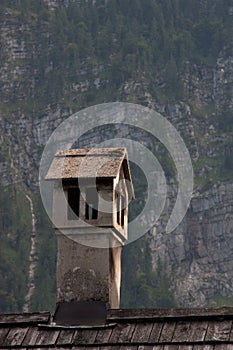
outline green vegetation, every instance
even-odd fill
[[[42,106],[60,103],[70,105],[77,109],[87,105],[116,99],[122,97],[120,90],[126,81],[146,81],[155,96],[166,99],[185,98],[183,82],[184,67],[189,60],[193,64],[203,63],[209,66],[214,66],[219,53],[228,43],[228,38],[232,36],[232,28],[228,11],[229,2],[225,0],[223,4],[216,0],[208,0],[194,6],[193,0],[149,0],[145,1],[139,0],[132,1],[122,0],[97,1],[94,6],[92,0],[76,2],[70,2],[69,6],[59,5],[52,13],[44,1],[32,0],[19,1],[1,1],[1,19],[4,15],[6,8],[11,10],[10,22],[16,26],[23,24],[31,29],[20,31],[18,41],[25,41],[25,48],[29,54],[27,58],[30,68],[21,78],[20,85],[23,90],[33,74],[34,80],[34,87],[29,88],[26,102],[16,100],[8,96],[10,105],[25,103],[24,107],[26,111],[31,104],[36,112]],[[97,89],[93,82],[98,75],[101,88]],[[82,87],[88,80],[90,85],[87,91]],[[159,72],[162,85],[156,81]],[[22,59],[18,59],[17,65],[25,63]],[[142,96],[137,96],[136,101],[140,103]],[[17,64],[13,59],[12,64]]]
[[[124,247],[123,251],[122,268],[123,266],[122,275],[122,300],[121,307],[135,308],[136,307],[140,308],[155,307],[163,308],[164,307],[176,307],[177,303],[169,286],[169,276],[166,269],[166,264],[159,259],[158,262],[156,272],[152,268],[151,255],[148,242],[145,237],[140,239],[128,246]]]
[[[233,164],[231,147],[225,146],[224,155],[223,157],[211,157],[205,156],[199,157],[197,161],[193,163],[196,174],[195,179],[195,183],[196,187],[197,187],[203,191],[210,189],[213,185],[219,181],[231,181],[232,175]]]
[[[27,290],[30,246],[31,242],[31,214],[29,202],[25,195],[29,192],[21,185],[16,184],[6,187],[1,187],[1,192],[0,203],[2,209],[0,213],[0,238],[1,242],[0,247],[0,312],[21,312],[24,305]],[[37,230],[36,234],[39,241],[36,254],[39,262],[35,281],[36,287],[31,306],[31,310],[48,310],[53,311],[56,300],[55,275],[55,259],[56,255],[55,238],[51,225],[42,207],[42,203],[33,198],[34,207],[37,222],[36,225]]]
[[[0,310],[5,312],[16,311],[20,311],[23,305],[26,292],[28,265],[28,259],[30,247],[31,221],[29,204],[23,189],[16,186],[8,186],[10,187],[1,188],[1,205],[2,211],[0,212],[1,218],[1,225],[0,238],[1,242],[0,247]]]
[[[56,256],[56,251],[55,236],[53,230],[46,230],[40,230],[40,243],[38,249],[39,252],[38,257],[38,267],[36,271],[36,279],[35,283],[36,287],[32,298],[31,307],[30,306],[31,311],[46,310],[53,313],[55,309],[56,300],[57,296],[56,285],[56,266],[55,262]]]
[[[216,108],[214,100],[202,107],[195,105],[192,87],[187,89],[185,79],[192,76],[192,70],[196,67],[214,68],[221,52],[228,52],[229,40],[233,35],[232,18],[229,14],[230,0],[207,0],[203,1],[183,0],[88,0],[72,1],[66,6],[61,0],[54,11],[50,11],[44,0],[0,0],[0,23],[15,29],[10,33],[18,44],[23,44],[26,56],[14,58],[3,45],[0,55],[2,67],[8,67],[7,78],[8,86],[1,90],[0,116],[13,123],[22,115],[27,119],[38,119],[49,111],[66,110],[71,108],[73,112],[94,104],[113,101],[126,101],[149,105],[144,93],[150,93],[155,103],[165,105],[179,101],[188,101],[194,115],[204,123],[206,116],[211,117],[218,133],[232,135],[232,108],[225,103]],[[34,201],[39,242],[37,251],[39,262],[36,274],[36,289],[32,302],[32,310],[54,309],[55,296],[55,238],[36,191],[19,184],[1,189],[1,211],[0,280],[0,311],[21,311],[26,292],[31,225],[30,210],[25,194],[29,191]],[[155,272],[152,268],[150,253],[146,240],[140,240],[124,249],[123,264],[123,306],[156,306],[160,307],[177,305],[169,288],[166,264],[160,261]],[[223,157],[200,157],[194,166],[197,173],[204,167],[209,167],[205,174],[197,178],[197,186],[205,190],[218,180],[231,179],[233,166],[232,159],[232,146],[224,143]],[[167,176],[171,177],[175,176],[174,164],[164,149],[160,146],[155,152]],[[145,178],[138,172],[138,200],[133,208],[132,217],[142,209],[145,201],[143,197],[147,188]],[[10,157],[18,157],[12,152],[8,152],[10,141],[7,140],[0,157],[10,164]],[[231,86],[227,83],[223,94],[228,101],[231,97]],[[203,143],[203,136],[200,131],[195,137],[202,147]],[[37,169],[38,164],[28,164],[29,171]],[[18,136],[17,140],[20,150],[24,140]],[[17,68],[22,69],[18,75],[11,75]],[[24,174],[24,182],[28,174]]]
[[[233,303],[233,297],[226,297],[219,295],[217,295],[215,296],[209,300],[208,305],[210,307],[219,307],[228,306],[232,307]]]

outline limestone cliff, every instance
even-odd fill
[[[43,148],[53,130],[68,116],[86,106],[119,100],[147,105],[168,118],[181,134],[185,141],[192,158],[195,172],[195,189],[190,207],[184,220],[174,232],[166,234],[164,229],[177,192],[177,186],[174,179],[169,178],[169,194],[166,209],[157,227],[150,232],[148,238],[154,270],[158,267],[158,258],[165,262],[171,288],[179,305],[197,306],[221,302],[231,302],[233,283],[233,254],[232,237],[233,233],[232,132],[233,86],[233,47],[229,28],[233,14],[231,1],[225,3],[220,14],[214,12],[220,2],[213,0],[212,16],[225,16],[228,38],[219,23],[208,17],[207,3],[212,6],[209,1],[201,2],[198,26],[190,13],[190,33],[174,25],[174,46],[167,41],[165,33],[160,45],[161,49],[150,51],[150,46],[157,45],[150,34],[153,29],[156,36],[159,25],[155,25],[145,9],[130,9],[147,16],[148,28],[143,27],[139,15],[135,34],[141,39],[138,48],[132,32],[128,33],[122,18],[127,15],[127,7],[119,9],[114,1],[103,2],[100,9],[94,1],[35,1],[29,2],[25,0],[21,4],[2,3],[0,19],[1,32],[0,41],[1,47],[0,86],[1,150],[0,165],[2,198],[1,227],[2,246],[0,275],[4,282],[0,282],[0,309],[5,310],[17,310],[23,308],[28,288],[28,280],[32,233],[30,204],[34,204],[35,224],[33,235],[37,235],[37,239],[33,241],[38,273],[33,283],[37,283],[35,291],[37,301],[32,304],[35,309],[48,307],[54,295],[54,283],[50,282],[54,271],[55,249],[48,223],[39,198],[38,169]],[[216,33],[223,34],[213,49],[210,45],[208,55],[203,55],[203,47],[199,48],[195,40],[207,17],[209,25],[208,29],[215,40]],[[39,296],[39,288],[44,288],[52,298],[44,305]],[[196,57],[189,55],[189,34],[193,37]],[[136,137],[151,148],[151,139],[140,133]],[[113,30],[107,19],[112,12],[117,14],[113,19],[117,24]],[[93,135],[87,136],[82,145],[93,143]],[[157,4],[161,14],[166,18],[166,9]],[[42,285],[42,270],[47,271]],[[95,141],[101,140],[102,135],[95,135]],[[171,6],[170,1],[165,0],[166,6]],[[7,270],[10,277],[4,278]],[[20,294],[16,291],[21,286]],[[199,39],[205,35],[201,32]],[[134,25],[129,21],[129,27]],[[180,39],[184,45],[180,46]]]

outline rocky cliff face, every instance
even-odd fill
[[[231,118],[233,106],[233,64],[232,46],[230,42],[229,47],[220,52],[215,64],[186,62],[183,67],[182,79],[184,87],[183,96],[175,99],[158,98],[150,89],[149,85],[142,75],[139,80],[124,80],[119,89],[114,90],[113,100],[132,101],[137,103],[141,100],[148,106],[155,109],[168,118],[181,134],[185,141],[191,155],[195,170],[195,189],[190,207],[184,220],[174,232],[166,234],[164,228],[177,192],[177,187],[170,178],[167,206],[156,228],[152,229],[148,237],[154,269],[158,267],[158,258],[165,262],[167,271],[170,276],[170,285],[179,304],[185,306],[198,306],[214,303],[231,301],[233,285],[233,274],[232,270],[233,260],[233,188],[231,171],[232,133],[224,126],[219,128],[219,116]],[[40,24],[39,17],[32,13],[31,21],[22,21],[17,11],[6,6],[1,17],[1,56],[0,79],[1,102],[0,106],[1,128],[1,144],[2,148],[0,162],[1,186],[3,193],[12,189],[11,204],[1,213],[2,223],[2,235],[6,235],[6,247],[19,239],[19,233],[12,222],[16,220],[16,216],[6,220],[6,211],[12,209],[15,204],[16,192],[25,197],[29,195],[36,204],[39,200],[38,177],[38,169],[43,148],[53,130],[67,117],[84,106],[93,104],[90,96],[98,94],[107,95],[112,88],[110,79],[103,76],[104,66],[89,64],[89,58],[81,64],[77,78],[78,82],[65,82],[62,88],[62,96],[52,98],[52,103],[46,100],[46,88],[40,80],[50,79],[50,73],[54,68],[54,63],[44,50],[47,46],[51,48],[54,44],[47,20]],[[24,276],[28,275],[31,233],[30,227],[24,228],[25,238],[28,242],[26,251],[28,264],[23,271]],[[38,206],[34,209],[37,232],[41,230],[39,216],[45,215]],[[155,77],[158,90],[167,83],[162,72]],[[26,199],[25,211],[31,223],[30,205]],[[57,5],[55,1],[48,1],[52,14],[56,9]],[[144,134],[136,136],[150,146],[151,139],[146,140]],[[93,141],[93,134],[82,143],[87,145]],[[39,236],[36,242],[37,255],[41,248]],[[35,33],[38,25],[41,31],[37,43]],[[70,91],[77,96],[70,104]],[[101,135],[94,136],[97,141],[101,140]],[[37,95],[44,90],[44,95]],[[64,74],[64,80],[69,78]],[[37,235],[34,228],[33,235]],[[38,64],[43,60],[43,65]]]
[[[233,187],[232,183],[223,183],[215,185],[209,190],[203,193],[195,192],[190,207],[185,218],[176,230],[167,235],[160,225],[151,231],[150,243],[153,259],[154,268],[156,269],[159,259],[166,262],[166,266],[171,278],[171,288],[175,291],[176,298],[180,305],[192,307],[217,304],[220,299],[226,303],[232,303],[232,286],[233,282],[232,265],[232,254],[233,250],[232,243],[233,217]]]

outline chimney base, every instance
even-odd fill
[[[115,237],[114,233],[111,235],[107,234],[105,238],[106,242],[111,239],[109,243],[109,248],[97,248],[90,246],[83,245],[56,230],[57,234],[58,253],[57,260],[57,278],[58,302],[74,302],[100,301],[105,302],[108,308],[119,308],[120,298],[121,259],[121,254],[122,246]],[[99,234],[92,235],[92,239],[100,239]],[[115,245],[113,240],[116,240]]]

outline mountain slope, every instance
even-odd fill
[[[124,305],[151,306],[176,304],[185,305],[202,305],[231,297],[233,278],[230,271],[232,265],[231,246],[226,255],[226,247],[232,236],[232,186],[233,78],[232,27],[233,5],[231,0],[185,0],[153,0],[65,1],[26,0],[16,1],[2,0],[0,5],[1,43],[0,91],[1,145],[1,212],[0,311],[22,310],[28,289],[29,258],[32,232],[29,196],[33,202],[36,221],[36,255],[38,259],[34,281],[35,287],[31,302],[31,309],[44,309],[53,308],[55,291],[55,239],[40,200],[38,185],[38,169],[43,148],[51,133],[65,118],[82,108],[102,102],[123,101],[146,105],[160,112],[169,119],[182,135],[192,157],[195,171],[195,197],[187,217],[174,234],[168,237],[164,233],[164,226],[169,212],[164,212],[159,227],[143,240],[125,250],[123,271]],[[176,192],[168,169],[171,203]],[[163,300],[163,293],[170,287],[169,301]],[[137,195],[143,199],[144,195],[138,180]],[[84,142],[87,146],[92,136],[88,134]],[[163,166],[169,168],[169,161],[163,161]],[[127,276],[134,276],[127,285]],[[215,248],[217,252],[215,259],[206,257],[215,255]],[[147,252],[152,256],[145,260]],[[133,266],[137,266],[136,272],[132,271]],[[204,235],[208,225],[208,236]],[[214,202],[214,195],[220,199]],[[160,282],[164,287],[159,289]]]

